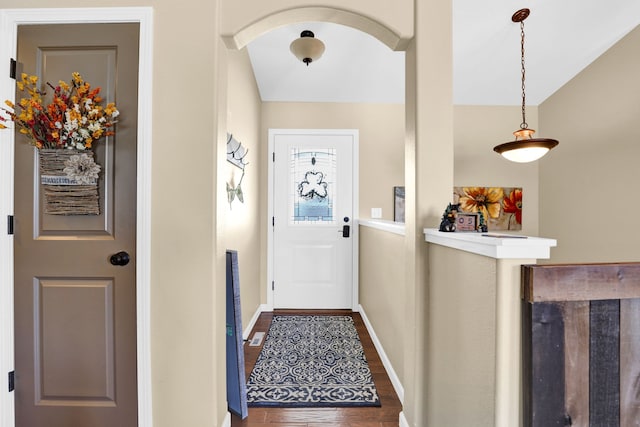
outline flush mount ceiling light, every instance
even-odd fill
[[[308,66],[310,62],[316,61],[321,57],[325,50],[325,46],[323,42],[315,37],[313,31],[306,30],[301,33],[300,37],[292,42],[290,46],[290,50],[297,58]]]
[[[500,154],[508,160],[521,163],[531,162],[537,160],[543,156],[551,149],[559,144],[558,140],[545,138],[533,138],[535,130],[529,129],[526,121],[525,106],[526,101],[525,90],[525,59],[524,40],[525,36],[524,29],[524,20],[530,15],[530,10],[525,8],[514,13],[511,21],[520,23],[521,33],[521,54],[522,110],[522,122],[519,130],[512,132],[516,138],[514,141],[504,143],[494,147],[494,151]]]

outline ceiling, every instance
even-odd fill
[[[520,26],[511,20],[512,13],[527,6],[532,12],[525,22],[526,87],[527,105],[538,105],[572,78],[640,23],[640,0],[522,0],[516,3],[511,0],[453,0],[453,92],[455,105],[519,105],[521,101],[520,66]],[[323,22],[308,22],[275,29],[250,43],[248,49],[262,101],[338,102],[404,103],[404,53],[392,51],[372,36],[345,26]],[[290,53],[289,45],[304,30],[310,30],[325,43],[326,49],[322,58],[307,67]]]

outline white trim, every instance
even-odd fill
[[[352,228],[352,237],[353,241],[352,262],[352,310],[357,311],[360,306],[359,301],[359,214],[359,129],[354,129],[354,135],[352,159],[353,168],[352,173]]]
[[[391,363],[383,348],[382,344],[378,338],[372,325],[367,317],[363,307],[359,304],[359,311],[368,332],[372,340],[380,358],[401,403],[404,404],[404,388]]]
[[[550,248],[557,246],[557,241],[553,239],[526,236],[513,234],[501,233],[452,232],[441,232],[436,229],[424,229],[425,241],[436,244],[497,259],[546,259],[550,258]]]
[[[138,22],[140,26],[138,106],[137,191],[137,246],[136,250],[137,306],[138,427],[153,427],[152,414],[151,348],[150,319],[151,179],[152,94],[153,9],[149,7],[120,7],[116,8],[44,8],[0,10],[0,59],[3,63],[8,58],[15,57],[17,46],[17,25],[35,24],[94,23]],[[1,232],[0,240],[0,374],[13,370],[14,353],[13,338],[13,238]],[[13,214],[14,165],[13,132],[0,132],[0,182],[7,184],[0,186],[0,218]],[[15,427],[14,394],[2,392],[0,396],[0,427]],[[14,99],[14,82],[3,73],[0,77],[0,99]]]
[[[274,180],[274,164],[272,160],[274,151],[274,140],[276,134],[321,134],[325,135],[350,133],[354,137],[352,159],[352,183],[353,187],[352,196],[352,224],[353,254],[352,261],[353,265],[352,272],[352,310],[357,312],[359,305],[359,291],[358,287],[359,279],[359,222],[358,218],[359,212],[359,129],[284,129],[268,128],[268,191],[267,200],[268,204],[267,217],[267,276],[266,280],[267,302],[265,311],[272,311],[274,308],[272,284],[273,278],[273,259],[274,245],[272,221],[274,214],[273,198],[274,194],[273,184]]]
[[[231,427],[231,414],[228,412],[227,412],[223,421],[221,425],[221,427]]]
[[[404,236],[405,234],[405,225],[406,224],[387,220],[373,219],[359,219],[359,225],[384,231]]]
[[[404,412],[400,412],[399,417],[399,427],[410,427],[410,425],[404,414]]]
[[[268,133],[268,154],[267,152],[268,174],[267,217],[266,220],[267,224],[267,272],[266,283],[267,307],[268,311],[273,311],[274,307],[272,283],[273,279],[274,240],[273,236],[274,232],[273,222],[274,212],[273,200],[274,194],[273,188],[274,174],[274,161],[275,151],[273,130],[269,128]]]
[[[246,327],[244,328],[243,335],[243,340],[247,340],[261,313],[265,311],[272,311],[267,309],[267,304],[261,304],[263,305],[259,305],[256,311]]]
[[[4,224],[8,215],[13,215],[14,149],[14,132],[0,131],[0,184],[0,247],[0,378],[3,384],[6,373],[14,370],[14,343],[13,272],[14,259],[13,254],[13,236],[8,235]],[[0,57],[5,64],[7,58],[13,57],[16,50],[16,36],[15,25],[6,14],[0,11],[0,41]],[[8,393],[6,388],[2,387],[0,394],[0,427],[13,427],[15,422],[14,393]],[[15,85],[6,72],[1,72],[0,77],[0,99],[14,99]]]

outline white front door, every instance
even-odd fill
[[[358,130],[272,130],[268,131],[270,146],[273,150],[272,211],[273,252],[272,257],[272,292],[274,308],[325,309],[352,309],[357,307],[357,288],[354,278],[354,252],[357,241],[354,214],[355,184],[358,135]]]

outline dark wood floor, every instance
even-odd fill
[[[321,408],[249,408],[249,415],[244,421],[237,416],[232,414],[232,427],[399,427],[399,414],[402,409],[400,402],[379,357],[360,315],[349,311],[339,310],[305,311],[277,310],[274,314],[323,314],[352,315],[365,352],[366,357],[381,401],[381,407]],[[245,343],[245,371],[248,378],[258,357],[261,347],[252,347]],[[264,312],[260,316],[249,337],[251,339],[256,331],[267,331],[274,312]]]

